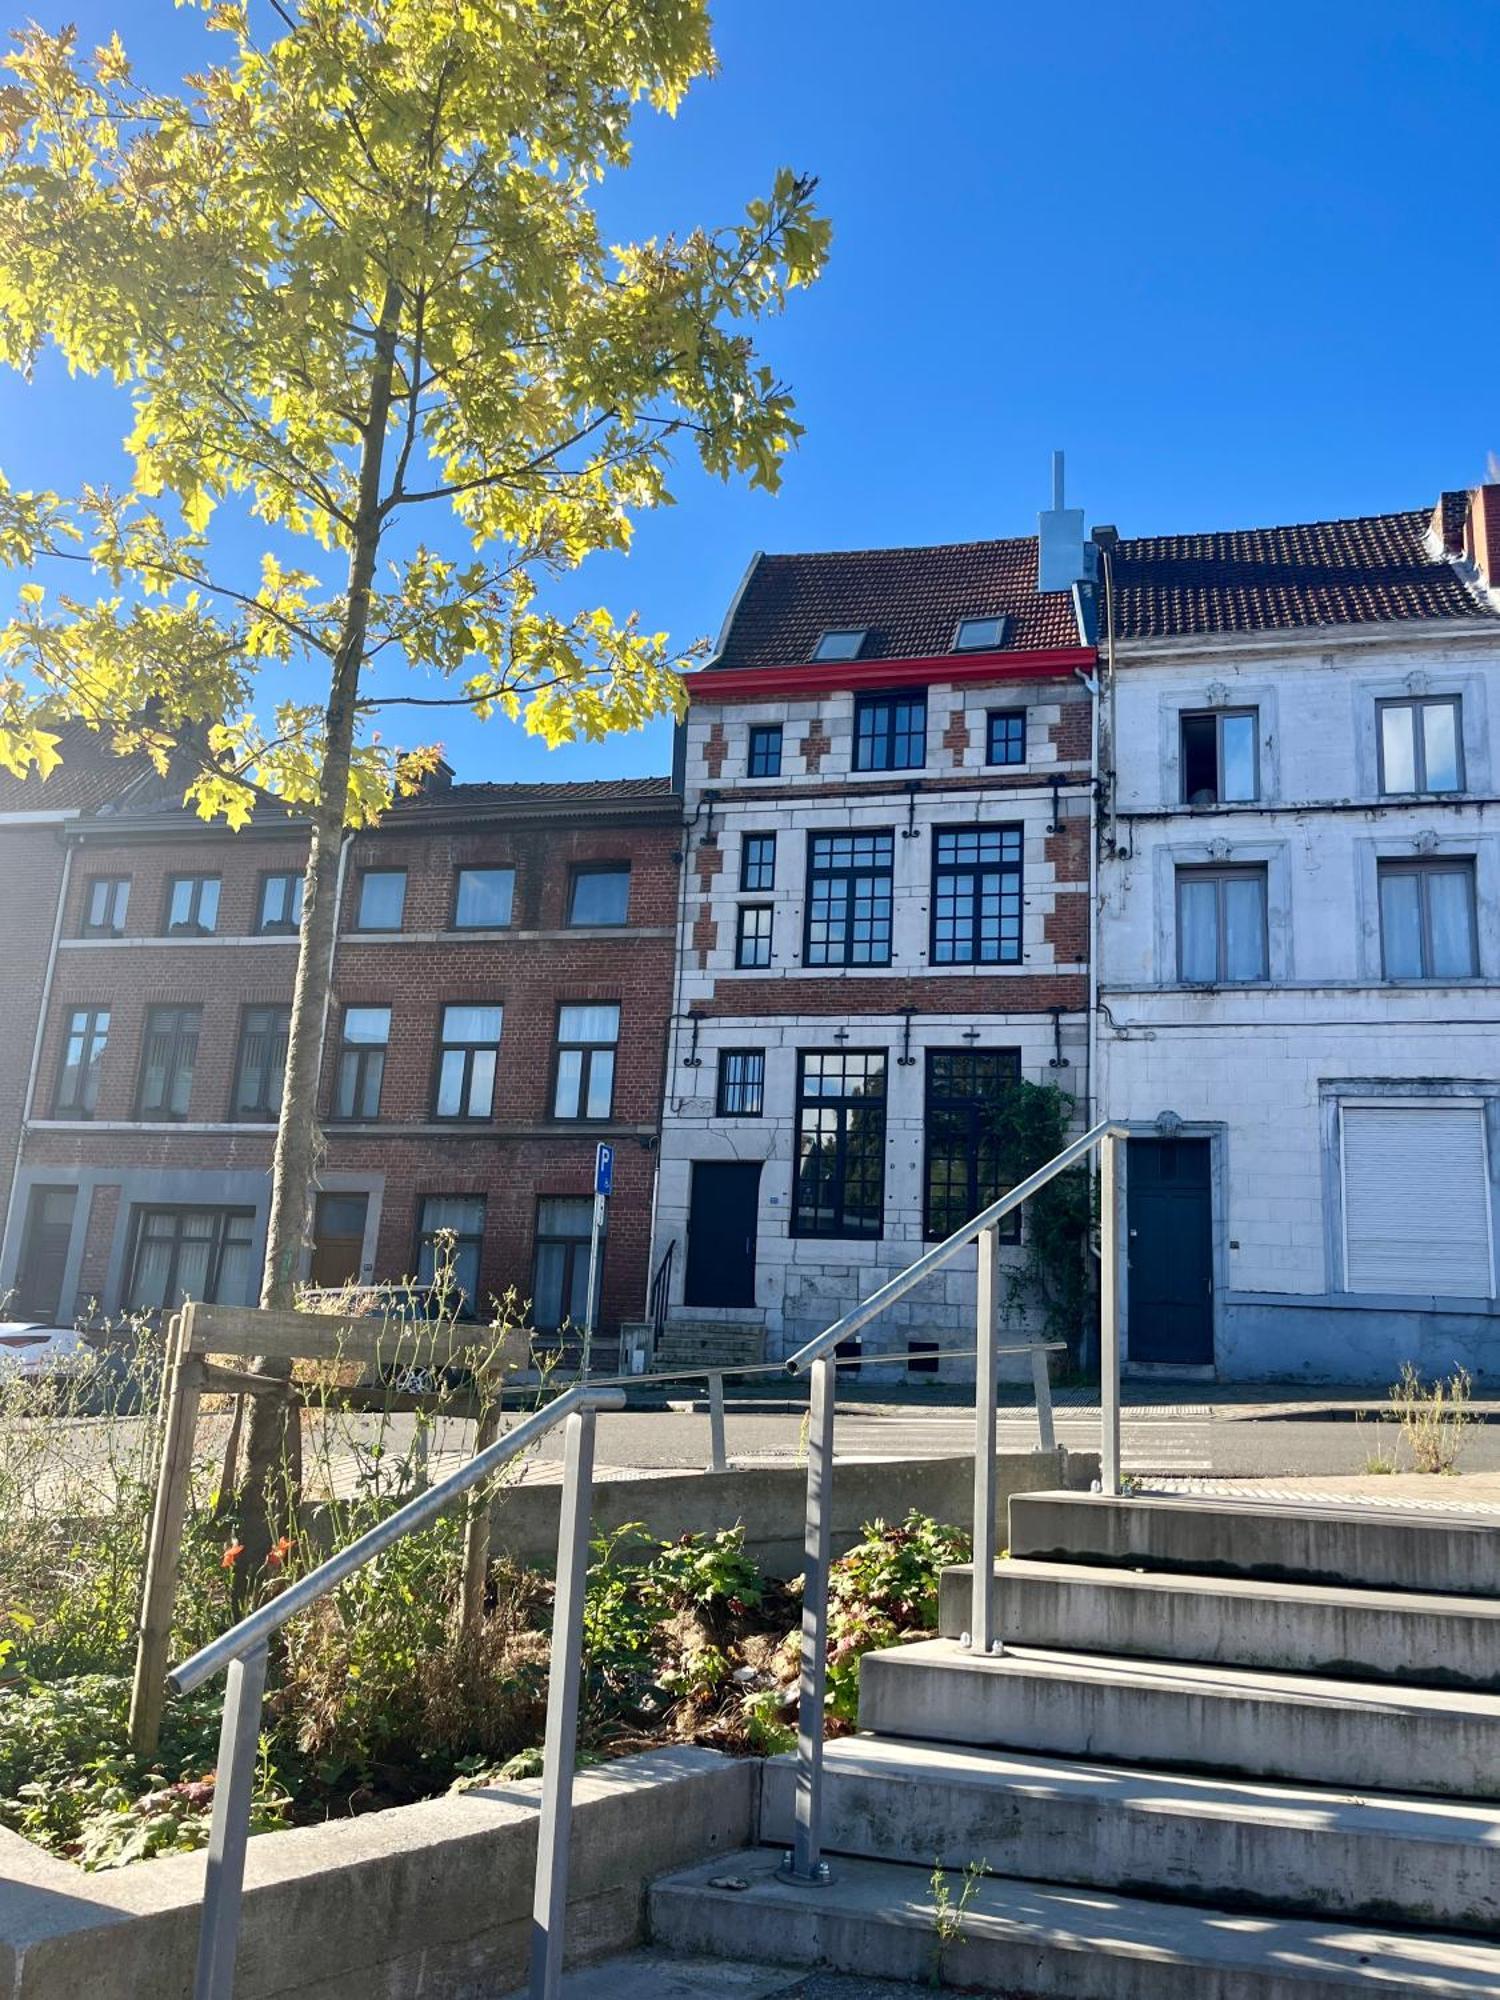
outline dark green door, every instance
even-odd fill
[[[1206,1139],[1130,1139],[1127,1146],[1127,1201],[1128,1357],[1133,1362],[1210,1366],[1214,1362],[1210,1142]]]

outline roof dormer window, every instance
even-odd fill
[[[1003,645],[1008,621],[1005,615],[968,617],[959,621],[953,638],[953,651],[980,651],[997,650]]]
[[[852,661],[859,656],[868,633],[868,628],[825,630],[819,637],[812,656],[814,661]]]

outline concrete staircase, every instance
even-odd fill
[[[766,1766],[758,1848],[657,1882],[650,1896],[657,1945],[742,1962],[824,1965],[868,1977],[945,1981],[1005,1995],[1100,2000],[1500,2000],[1500,1741],[1500,1528],[1378,1509],[1293,1511],[1251,1503],[1042,1494],[1011,1500],[1010,1549],[991,1586],[1004,1653],[977,1659],[964,1646],[972,1577],[966,1570],[944,1576],[939,1637],[864,1659],[859,1734],[826,1746],[825,1845],[834,1880],[821,1889],[777,1882],[775,1870],[790,1834],[795,1773],[790,1758]],[[939,1858],[956,1902],[966,1864],[981,1863],[956,1939],[941,1943],[930,1878]]]

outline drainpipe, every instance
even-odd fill
[[[27,1082],[7,1201],[3,1232],[0,1236],[0,1248],[8,1252],[11,1242],[25,1141],[35,1102],[37,1077],[50,1007],[61,931],[70,879],[73,847],[64,833],[62,870],[32,1046]]]
[[[1091,801],[1089,853],[1089,878],[1088,977],[1086,1062],[1087,1078],[1084,1125],[1086,1130],[1097,1120],[1099,1099],[1097,1077],[1098,1024],[1099,886],[1097,809],[1100,751],[1100,713],[1101,691],[1099,679],[1075,667],[1075,674],[1091,695],[1091,748],[1090,755]],[[1090,1152],[1091,1174],[1095,1155]]]

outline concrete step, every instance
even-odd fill
[[[1211,1772],[1223,1772],[1364,1790],[1399,1782],[1404,1791],[1489,1799],[1500,1796],[1500,1696],[1463,1690],[1435,1691],[1180,1662],[1105,1660],[1074,1652],[1027,1647],[986,1659],[942,1638],[869,1654],[861,1661],[860,1727],[870,1733]]]
[[[1471,1518],[1374,1508],[1287,1508],[1274,1503],[1230,1500],[1207,1496],[1141,1498],[1058,1492],[1014,1497],[1009,1514],[1009,1554],[1024,1558],[1149,1567],[1201,1575],[1232,1575],[1446,1594],[1500,1596],[1500,1530]]]
[[[862,1736],[825,1745],[825,1851],[931,1867],[936,1857],[983,1857],[992,1873],[1210,1904],[1494,1934],[1500,1926],[1500,1807],[1386,1795],[1374,1799],[1304,1787],[1154,1773],[1115,1766]],[[759,1828],[763,1842],[784,1847],[792,1838],[795,1759],[771,1759],[764,1768]]]
[[[743,1964],[765,1959],[892,1979],[925,1980],[1007,1995],[1010,2000],[1482,2000],[1500,1997],[1500,1950],[1471,1938],[1361,1930],[1341,1921],[1254,1918],[1090,1891],[1062,1890],[1031,1882],[982,1877],[962,1915],[958,1940],[942,1945],[928,1869],[854,1858],[837,1860],[831,1884],[809,1888],[776,1880],[777,1853],[756,1848],[659,1880],[649,1893],[651,1931],[657,1945]],[[946,1877],[954,1905],[963,1891],[961,1875],[951,1868]]]
[[[1425,1685],[1500,1690],[1500,1601],[1238,1578],[1218,1578],[1014,1558],[998,1564],[991,1591],[996,1635],[1001,1641],[1092,1653],[1203,1662]],[[972,1622],[972,1567],[945,1570],[941,1582],[939,1631],[952,1639],[968,1631]]]

